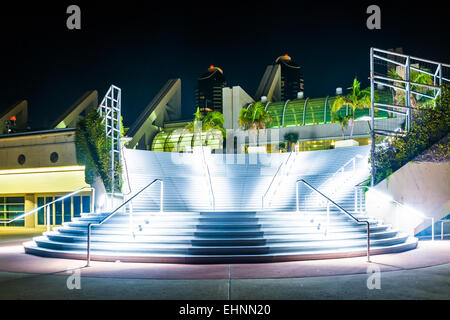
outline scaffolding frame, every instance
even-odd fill
[[[410,130],[413,117],[414,106],[411,105],[411,95],[424,97],[433,101],[436,107],[436,100],[441,94],[441,85],[445,82],[450,84],[450,79],[443,76],[443,68],[449,71],[450,65],[443,63],[411,56],[387,50],[384,50],[372,47],[370,50],[370,77],[371,99],[371,113],[370,111],[371,123],[371,185],[374,186],[376,170],[374,162],[376,135],[392,136],[395,135],[402,135]],[[405,131],[380,130],[376,128],[375,115],[376,110],[388,112],[405,117]],[[395,90],[399,90],[405,93],[405,105],[380,103],[375,102],[375,84],[389,87]],[[389,76],[388,72],[384,75],[377,74],[375,71],[375,64],[379,61],[404,68],[404,79],[400,79]],[[432,77],[433,81],[433,85],[414,82],[411,79],[411,70]],[[426,94],[413,89],[414,87],[419,88],[425,88],[433,91],[432,95]],[[420,64],[426,64],[431,68],[431,72],[420,67]],[[404,88],[395,84],[397,83],[404,84]]]
[[[121,127],[121,89],[115,85],[111,85],[99,106],[98,111],[101,117],[103,117],[102,122],[104,124],[106,141],[110,141],[111,146],[110,155],[111,160],[110,163],[110,170],[111,178],[110,185],[111,193],[115,194],[115,181],[117,174],[115,164],[116,160],[120,167],[121,165],[121,153],[120,149]]]

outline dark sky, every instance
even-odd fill
[[[303,68],[306,96],[315,97],[333,94],[336,87],[348,87],[355,75],[366,84],[369,71],[369,50],[371,46],[382,48],[403,47],[406,54],[450,63],[448,23],[450,14],[441,2],[428,1],[405,8],[406,1],[397,1],[398,5],[363,1],[279,1],[265,2],[231,1],[185,2],[159,1],[134,2],[130,0],[117,2],[86,1],[58,2],[35,1],[29,4],[21,1],[0,10],[0,37],[1,41],[0,62],[0,110],[22,99],[29,100],[32,127],[46,126],[87,90],[97,89],[101,99],[111,83],[122,88],[122,106],[125,123],[130,124],[160,89],[168,79],[180,77],[182,81],[183,118],[189,118],[194,111],[194,92],[197,78],[211,63],[224,69],[228,86],[239,85],[252,96],[255,92],[266,66],[286,52]],[[66,7],[71,4],[80,5],[82,13],[82,28],[79,32],[66,29]],[[366,28],[366,7],[375,3],[382,8],[382,30],[371,31]]]

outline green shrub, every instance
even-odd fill
[[[105,128],[101,121],[102,120],[96,109],[91,109],[86,116],[86,117],[78,122],[76,128],[76,154],[78,165],[85,165],[85,183],[92,185],[97,175],[101,178],[105,186],[106,191],[111,193],[111,183],[112,179],[110,170],[111,160],[110,149],[111,151],[111,141],[105,137]],[[115,191],[120,191],[122,186],[121,175],[121,168],[119,163],[115,160]]]
[[[450,86],[444,85],[442,88],[442,94],[436,102],[436,107],[432,108],[421,108],[413,110],[413,118],[410,131],[403,136],[391,137],[389,142],[384,146],[377,146],[374,159],[374,163],[376,170],[375,179],[375,183],[382,181],[394,172],[449,134],[450,120]]]

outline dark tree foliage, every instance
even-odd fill
[[[288,142],[288,151],[289,153],[292,149],[292,145],[298,142],[299,138],[299,134],[296,132],[289,132],[284,135],[284,140]]]

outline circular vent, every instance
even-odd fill
[[[25,155],[21,154],[20,156],[19,154],[18,160],[17,160],[20,165],[23,165],[25,163],[26,159]]]
[[[50,157],[50,161],[53,163],[56,163],[58,161],[59,157],[58,153],[56,152],[52,152],[54,153],[51,153]]]

